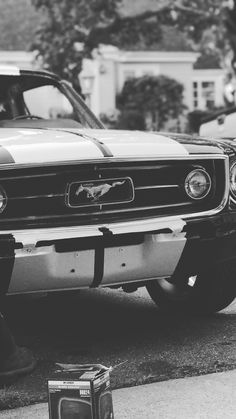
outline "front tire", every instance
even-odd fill
[[[195,277],[193,277],[177,280],[181,278],[176,278],[174,283],[165,279],[151,281],[147,285],[147,289],[152,299],[162,311],[174,313],[203,314],[210,314],[221,310],[228,306],[234,299],[236,295],[236,265],[231,262],[216,265],[200,273]]]

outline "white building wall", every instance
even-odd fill
[[[203,83],[214,83],[214,94],[215,106],[220,106],[224,105],[223,93],[224,91],[224,79],[225,75],[223,69],[197,69],[193,70],[191,83],[197,83],[197,89],[199,98],[198,103],[197,109],[205,110],[205,101],[203,89]],[[193,104],[194,109],[194,103]]]
[[[100,110],[100,91],[99,68],[99,63],[97,60],[85,59],[83,61],[82,70],[79,75],[79,79],[81,84],[83,93],[86,101],[89,107],[93,108],[94,113],[99,114]]]
[[[134,62],[128,63],[130,62],[125,62],[121,63],[117,62],[117,73],[118,77],[117,88],[117,93],[121,91],[124,84],[127,78],[132,77],[141,77],[145,75],[157,76],[160,75],[160,65],[157,63]]]
[[[108,47],[101,48],[95,59],[99,59],[101,67],[107,68],[108,71],[99,76],[99,82],[101,94],[100,97],[100,112],[109,113],[112,107],[115,109],[115,101],[117,93],[121,91],[126,79],[132,77],[141,77],[145,75],[150,75],[157,76],[162,74],[175,79],[184,85],[184,102],[191,111],[193,104],[192,80],[193,64],[197,58],[198,54],[190,52],[176,52],[170,53],[164,52],[142,51],[121,51],[114,47]]]
[[[99,90],[100,108],[99,113],[108,113],[114,110],[116,106],[116,69],[115,62],[111,60],[105,60],[100,62],[99,69]]]

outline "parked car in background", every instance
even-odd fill
[[[0,71],[0,246],[1,293],[7,291],[9,295],[100,287],[122,288],[126,292],[134,291],[141,286],[146,286],[152,298],[161,310],[179,312],[213,312],[223,309],[235,299],[236,219],[236,150],[228,144],[190,136],[148,132],[107,130],[88,108],[81,98],[67,82],[52,74],[40,71],[26,71],[13,67],[2,67]]]
[[[213,113],[206,118],[203,118],[200,124],[199,131],[199,135],[217,138],[225,138],[229,137],[234,138],[236,137],[236,107],[232,107]]]

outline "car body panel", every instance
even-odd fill
[[[224,145],[219,143],[215,138],[211,137],[210,139],[204,135],[200,136],[184,134],[169,133],[165,133],[165,135],[170,137],[174,140],[178,141],[182,146],[184,146],[190,155],[195,155],[199,153],[199,150],[201,150],[201,154],[212,154],[216,153],[219,154],[224,154],[225,152]]]
[[[104,157],[110,157],[126,159],[135,158],[170,158],[174,157],[179,158],[190,155],[189,150],[189,144],[185,142],[181,143],[176,139],[162,135],[135,131],[130,133],[129,131],[83,129],[85,130],[71,129],[35,129],[1,128],[0,133],[0,162],[4,164],[12,163],[29,165],[39,163],[44,164],[56,162],[70,162],[97,159]],[[219,148],[213,145],[210,147],[207,141],[201,140],[196,145],[196,151],[201,152],[203,147],[204,155],[210,149],[211,153],[219,152]],[[107,156],[103,149],[104,144],[108,151]]]
[[[122,286],[134,283],[140,285],[159,278],[172,278],[177,268],[186,264],[188,260],[182,260],[189,238],[194,239],[191,228],[195,222],[201,231],[196,237],[204,240],[205,234],[213,239],[217,233],[217,225],[208,221],[229,212],[229,150],[222,144],[202,138],[166,133],[106,130],[70,85],[54,75],[40,71],[23,71],[16,68],[0,67],[0,78],[5,96],[2,104],[3,118],[0,111],[0,188],[2,203],[2,227],[6,223],[0,234],[0,269],[5,279],[4,284],[0,280],[0,293],[17,294],[103,286]],[[30,112],[24,94],[34,88],[48,85],[57,88],[57,95],[68,101],[72,110],[69,117],[47,118]],[[212,181],[211,195],[206,203],[198,206],[191,201],[186,191],[186,175],[199,166],[211,171]],[[114,193],[115,180],[122,180],[130,178],[138,201],[131,199],[127,205],[125,200],[117,202],[108,199],[108,210],[104,208],[98,194],[95,198],[88,193],[99,185],[106,187],[109,180]],[[82,211],[79,204],[71,208],[65,196],[72,184],[83,186],[84,202],[90,204]],[[59,183],[59,192],[54,191],[55,184],[48,182],[51,190],[44,192],[45,179],[41,174],[40,169],[46,177],[49,172]],[[35,225],[44,218],[39,209],[41,203],[46,201],[49,208],[44,226]],[[21,176],[24,194],[19,196],[16,182]],[[38,191],[31,177],[32,172],[36,179],[43,178]],[[180,172],[177,186],[174,168]],[[160,170],[155,178],[150,179],[154,170]],[[18,227],[13,227],[15,218],[20,221]],[[2,181],[9,194],[8,200],[3,187]],[[49,199],[57,197],[54,205]],[[183,213],[178,209],[178,205],[184,207]],[[30,193],[25,185],[29,180]],[[223,175],[219,180],[217,169]],[[108,218],[109,206],[113,208]],[[221,192],[217,195],[219,183]],[[173,202],[167,200],[173,195]],[[134,179],[129,177],[129,169]],[[174,200],[177,195],[180,202]],[[162,204],[161,198],[167,203]]]
[[[208,137],[213,138],[222,138],[226,137],[236,138],[236,107],[230,107],[214,113],[206,118],[202,119],[199,129],[199,135]]]
[[[15,162],[21,164],[44,163],[66,161],[78,161],[86,159],[96,159],[101,157],[105,157],[99,148],[99,143],[106,145],[110,153],[109,157],[130,159],[136,157],[148,158],[171,157],[181,157],[189,155],[186,144],[181,144],[176,140],[166,136],[143,132],[136,131],[130,132],[128,131],[83,129],[85,130],[71,129],[49,129],[45,130],[39,129],[32,129],[1,128],[0,145],[10,153]],[[220,151],[202,140],[202,144],[198,143],[198,152],[201,146],[206,147],[208,152],[210,148],[210,152]]]
[[[62,131],[50,130],[30,129],[2,128],[0,131],[0,144],[3,148],[0,148],[0,157],[2,150],[6,150],[12,157],[16,164],[28,164],[39,163],[43,164],[52,162],[69,161],[80,161],[86,159],[98,159],[103,157],[103,154],[97,146],[91,141],[87,140],[81,135],[75,135],[72,133]]]
[[[168,137],[151,133],[136,131],[108,130],[85,130],[83,132],[87,137],[93,136],[94,138],[108,147],[114,157],[120,158],[143,157],[180,156],[184,156],[188,154],[188,151],[178,142]]]
[[[56,252],[55,246],[45,246],[37,248],[27,247],[16,250],[15,262],[10,285],[8,292],[10,294],[39,292],[44,290],[51,291],[56,291],[65,289],[75,289],[87,287],[92,287],[96,276],[95,268],[96,250],[90,249],[61,253]],[[99,261],[105,265],[100,286],[112,286],[118,284],[151,280],[163,277],[170,277],[173,273],[181,256],[186,242],[185,233],[178,233],[160,234],[145,234],[143,243],[137,245],[133,245],[105,248],[104,253],[104,261]]]

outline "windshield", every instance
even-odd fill
[[[72,88],[69,84],[58,79],[47,75],[30,72],[23,73],[20,75],[0,75],[0,127],[16,126],[33,127],[70,127],[103,128],[100,122],[87,107],[81,98]]]

